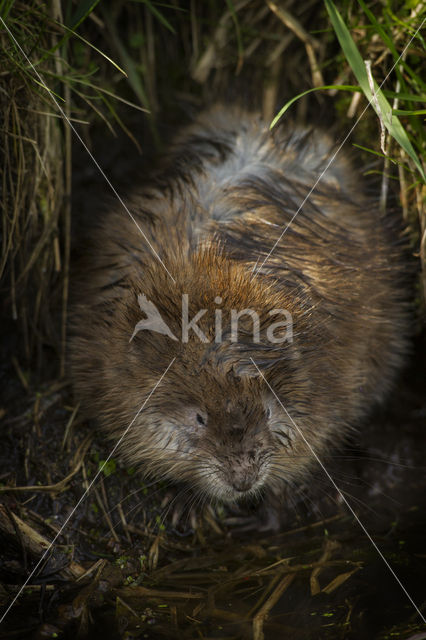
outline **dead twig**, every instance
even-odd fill
[[[315,51],[320,48],[320,43],[308,33],[306,31],[297,19],[282,7],[272,0],[266,0],[267,4],[270,9],[281,21],[289,29],[302,41],[305,47],[311,70],[312,80],[313,86],[317,87],[322,86],[325,84],[316,56]]]
[[[291,574],[286,576],[282,579],[264,604],[253,619],[253,640],[264,640],[264,636],[263,627],[269,613],[290,585],[296,575]]]

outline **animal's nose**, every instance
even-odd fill
[[[235,490],[239,492],[244,492],[250,490],[258,477],[258,470],[247,460],[239,462],[236,462],[230,471],[230,483]]]
[[[251,488],[253,484],[253,480],[247,477],[241,478],[235,477],[232,482],[232,486],[235,490],[239,492],[243,492],[247,491]]]

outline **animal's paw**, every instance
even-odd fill
[[[170,488],[165,495],[160,505],[161,509],[160,520],[166,526],[171,528],[180,535],[188,535],[193,534],[197,526],[199,516],[193,502],[192,496],[183,490],[178,488]]]
[[[223,521],[223,510],[219,507],[216,509],[209,504],[205,504],[201,505],[195,500],[193,495],[186,490],[181,488],[175,487],[168,490],[163,499],[160,506],[161,510],[160,521],[178,535],[183,536],[199,533],[201,529],[205,530],[209,529],[218,534],[223,535],[224,531],[222,527]]]
[[[228,513],[224,520],[224,524],[230,528],[231,535],[237,535],[252,532],[275,532],[279,530],[282,523],[278,512],[273,506],[266,504],[261,504],[255,509],[248,510],[236,505],[228,509]]]

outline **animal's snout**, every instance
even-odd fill
[[[257,465],[252,462],[247,458],[243,460],[237,460],[233,462],[229,472],[229,480],[232,487],[239,492],[245,492],[250,490],[259,478],[259,470]]]

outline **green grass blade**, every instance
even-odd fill
[[[391,98],[397,98],[400,100],[416,102],[426,103],[426,94],[422,94],[416,95],[390,91],[391,90],[384,90],[383,92],[386,97]]]
[[[63,47],[73,35],[77,35],[76,30],[81,23],[84,22],[100,1],[101,0],[86,0],[81,2],[74,13],[73,17],[69,21],[70,26],[54,21],[68,32],[57,42],[57,44],[46,52],[40,61],[43,61],[54,54],[59,48]],[[109,61],[114,64],[112,60]],[[92,47],[97,50],[96,47]]]
[[[376,102],[370,88],[366,66],[340,14],[331,0],[325,0],[325,4],[331,20],[334,29],[345,56],[355,75],[367,99],[390,134],[405,151],[412,160],[417,168],[423,180],[426,182],[426,175],[418,157],[408,137],[397,116],[393,115],[391,107],[383,93],[379,88],[376,82],[373,80],[374,91]]]
[[[370,148],[359,144],[353,143],[352,147],[353,146],[356,148],[360,149],[369,153],[380,157],[384,159],[388,158],[382,153]]]
[[[132,0],[136,2],[140,2],[146,5],[151,12],[169,31],[175,35],[176,31],[170,23],[158,9],[152,4],[150,0]]]
[[[80,2],[73,15],[71,19],[69,28],[73,31],[90,15],[100,0],[84,0]]]
[[[327,86],[316,87],[312,88],[301,93],[294,97],[286,103],[272,121],[270,125],[270,130],[275,126],[282,116],[288,109],[292,104],[300,98],[312,92],[322,90],[327,90],[331,89],[336,90],[346,90],[356,92],[361,90],[359,86],[353,85],[325,85]]]
[[[415,171],[408,165],[397,158],[393,158],[389,156],[386,156],[382,153],[367,147],[363,146],[359,144],[353,143],[352,146],[360,149],[369,153],[380,157],[388,160],[394,164],[402,167],[409,173],[415,173]],[[376,173],[383,173],[380,171],[373,171]],[[394,179],[398,179],[395,176]]]
[[[11,9],[15,2],[15,0],[1,0],[0,3],[0,15],[5,21]]]
[[[422,115],[426,114],[426,109],[416,110],[403,110],[397,109],[392,111],[393,115],[411,116]]]
[[[128,52],[122,41],[112,26],[115,41],[122,63],[126,70],[129,83],[141,104],[145,109],[149,110],[149,101],[142,82],[141,76],[138,70],[135,62]]]
[[[122,74],[127,77],[126,72],[116,63],[108,56],[102,51],[74,30],[59,22],[55,21],[57,25],[63,28],[68,31],[70,36],[73,35],[79,39],[102,56],[116,68]]]

